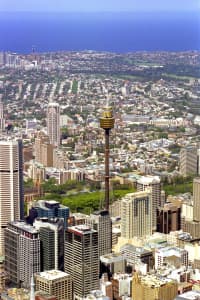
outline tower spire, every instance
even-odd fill
[[[109,208],[109,177],[110,179],[109,172],[109,139],[110,131],[114,126],[115,118],[114,120],[112,108],[109,104],[109,95],[107,95],[107,101],[106,105],[103,110],[102,115],[100,118],[100,127],[104,129],[105,135],[105,208],[108,212]]]
[[[35,300],[35,293],[34,288],[35,286],[34,281],[34,277],[32,273],[31,281],[31,285],[30,296],[30,300]]]

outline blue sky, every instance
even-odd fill
[[[200,0],[0,0],[0,11],[34,11],[59,12],[57,11],[70,12],[72,11],[77,12],[89,12],[112,11],[114,12],[123,11],[135,12],[140,11],[195,11],[200,10]]]

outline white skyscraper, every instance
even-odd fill
[[[53,102],[49,102],[47,109],[47,135],[48,135],[50,139],[50,143],[56,146],[59,146],[60,144],[60,107],[58,103]]]
[[[4,130],[5,126],[5,122],[3,109],[3,105],[1,97],[1,94],[0,97],[0,132]]]
[[[196,178],[194,178],[193,183],[193,217],[194,221],[199,222],[200,222],[200,177]]]
[[[147,189],[151,189],[152,193],[152,224],[154,232],[156,229],[156,221],[157,223],[156,217],[156,213],[157,207],[163,206],[165,204],[160,201],[164,199],[162,198],[161,197],[161,182],[159,176],[152,176],[148,175],[150,176],[142,176],[137,182],[137,191],[144,191]]]
[[[7,226],[8,222],[23,219],[24,215],[24,207],[23,209],[24,202],[23,179],[23,170],[22,147],[22,140],[4,140],[0,142],[0,255],[4,254],[4,230]]]
[[[16,285],[20,285],[24,287],[29,288],[31,283],[31,278],[33,274],[40,271],[40,240],[39,231],[32,226],[27,224],[23,221],[17,221],[13,222],[10,222],[5,230],[5,269],[11,282]]]
[[[121,229],[122,237],[129,239],[135,237],[139,237],[152,234],[152,195],[150,190],[145,191],[127,194],[121,201],[122,202],[121,213]]]

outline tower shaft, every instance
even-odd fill
[[[110,129],[105,129],[105,209],[108,210],[109,210],[109,177],[110,179],[109,172],[109,139]]]
[[[114,126],[115,119],[114,118],[112,112],[112,108],[108,106],[106,107],[105,107],[101,117],[100,118],[100,127],[104,129],[105,135],[105,208],[108,212],[109,210],[109,137],[110,131]]]

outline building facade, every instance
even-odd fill
[[[171,265],[171,264],[178,268],[183,265],[184,266],[188,267],[188,252],[187,250],[176,247],[162,247],[164,248],[157,249],[155,252],[155,269],[157,269],[164,265],[162,264],[167,264]]]
[[[84,298],[91,290],[95,290],[99,288],[99,266],[98,243],[98,232],[92,229],[86,225],[80,225],[78,226],[73,226],[68,228],[66,232],[65,243],[65,271],[71,275],[73,281],[74,295],[75,299]]]
[[[60,145],[60,107],[58,103],[50,102],[49,103],[47,109],[47,135],[48,135],[50,140],[50,144],[51,144],[57,147],[58,146]]]
[[[132,275],[124,273],[114,274],[113,278],[112,278],[113,296],[114,299],[121,300],[126,297],[130,299],[132,299],[132,288],[131,290],[132,282]],[[134,300],[138,298],[133,298]]]
[[[50,138],[41,133],[36,137],[35,142],[35,161],[42,164],[43,166],[48,167],[53,167],[53,151],[54,147],[51,143],[50,145]]]
[[[194,146],[187,146],[189,147],[182,148],[180,152],[180,172],[184,177],[192,175],[196,175],[198,171],[198,161],[197,148]]]
[[[34,222],[34,227],[38,230],[40,234],[41,246],[41,270],[44,271],[53,269],[60,270],[64,270],[64,223],[62,218],[37,218]]]
[[[7,271],[8,275],[10,281],[18,286],[26,287],[27,288],[30,286],[32,273],[33,274],[40,271],[40,245],[39,232],[33,227],[27,224],[23,221],[10,222],[5,230],[5,270]]]
[[[157,230],[155,231],[168,234],[172,231],[176,231],[181,229],[181,208],[171,203],[167,203],[163,206],[165,207],[158,207],[157,210]]]
[[[103,255],[110,254],[112,251],[112,222],[109,214],[108,211],[104,210],[104,211],[95,212],[91,214],[89,218],[86,218],[86,223],[98,232],[98,243],[99,257]]]
[[[121,227],[121,236],[125,238],[130,239],[134,237],[141,237],[147,235],[152,235],[152,195],[150,191],[146,190],[146,191],[127,194],[121,201],[122,202]]]
[[[1,94],[0,97],[0,132],[2,132],[5,128],[5,121],[4,117],[3,104],[1,97]]]
[[[178,293],[178,285],[177,281],[176,281],[159,276],[153,275],[140,276],[135,272],[133,279],[132,288],[132,297],[133,299],[144,300],[156,300],[160,299],[165,300],[174,300]]]
[[[31,224],[33,224],[34,219],[37,218],[63,218],[64,220],[64,227],[67,228],[68,221],[69,217],[69,208],[61,204],[57,201],[53,200],[39,200],[36,202],[34,202],[32,207],[29,213],[29,219]]]
[[[4,140],[0,142],[0,254],[3,255],[4,253],[4,231],[8,223],[9,222],[22,219],[24,218],[24,200],[23,177],[23,171],[22,140]]]
[[[126,260],[128,265],[132,266],[132,269],[136,269],[136,265],[139,264],[144,264],[145,266],[146,272],[149,272],[153,267],[154,263],[153,252],[142,247],[137,247],[133,245],[129,244],[124,244],[120,249],[120,253]]]
[[[161,197],[161,182],[159,177],[157,176],[142,176],[137,182],[137,191],[144,191],[147,189],[151,189],[152,195],[152,222],[153,230],[156,230],[156,213],[157,207],[161,206],[161,208],[164,204],[165,203],[161,203],[162,198]]]
[[[119,253],[112,253],[110,254],[104,255],[100,257],[101,273],[104,274],[106,273],[111,276],[112,274],[119,273],[125,273],[126,267],[126,260],[123,255],[122,255]]]
[[[194,178],[193,183],[193,217],[194,221],[200,222],[200,178]]]
[[[73,294],[72,279],[70,275],[58,270],[51,270],[43,272],[42,272],[35,274],[35,287],[36,291],[42,291],[47,293],[48,295],[53,296],[58,300],[72,300],[73,298]]]

